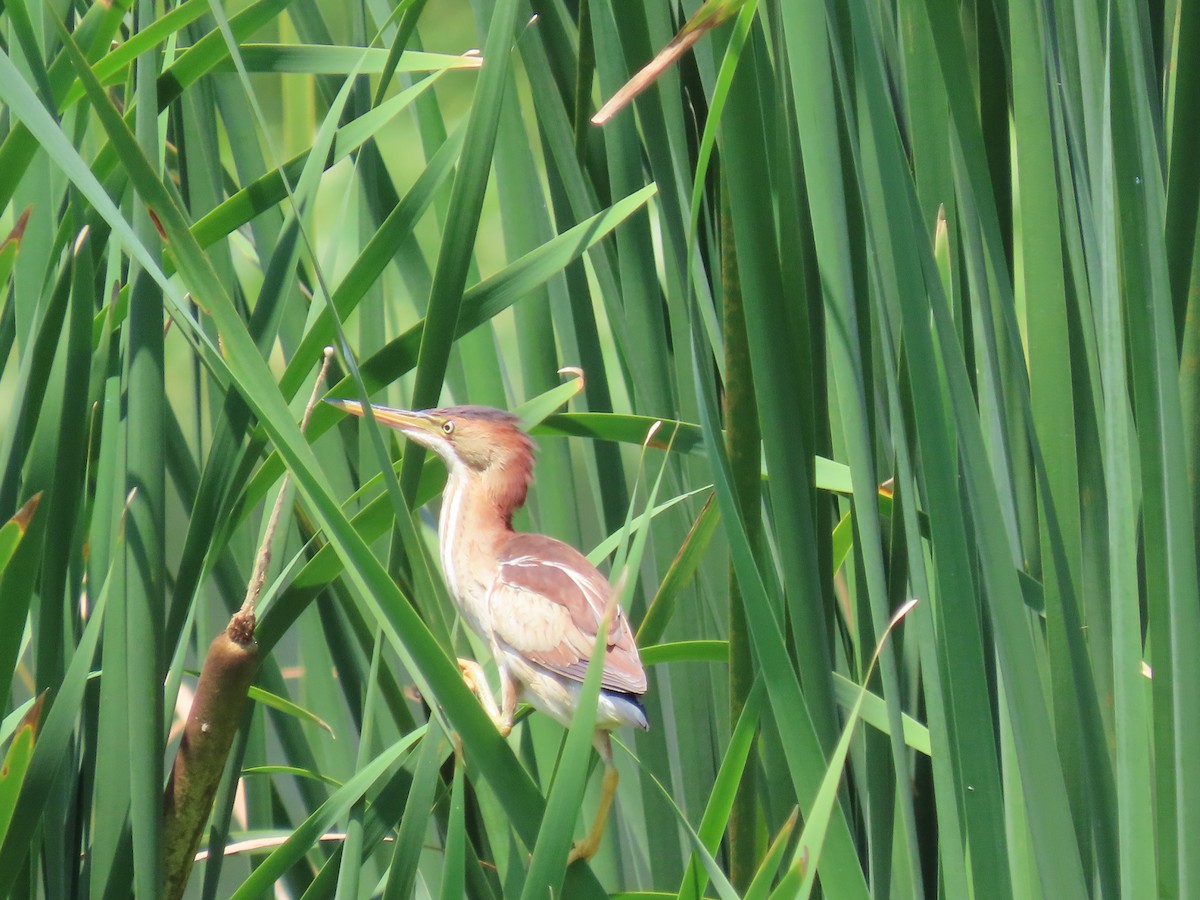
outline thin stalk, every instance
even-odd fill
[[[727,190],[722,181],[721,196],[720,246],[725,357],[724,403],[726,448],[740,511],[752,549],[758,553],[762,535],[761,508],[761,436],[751,371],[751,350],[747,332],[736,258],[736,251]],[[742,774],[729,821],[731,883],[740,891],[747,888],[755,876],[759,854],[757,836],[757,797],[755,789],[755,768],[752,758]],[[732,562],[729,567],[729,705],[731,722],[738,722],[754,679],[750,639],[741,592]]]

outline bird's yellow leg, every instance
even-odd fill
[[[601,795],[595,819],[587,836],[574,844],[568,858],[568,865],[580,859],[587,860],[594,856],[600,845],[609,813],[619,780],[617,768],[608,763],[604,772]]]
[[[509,710],[506,718],[502,714],[491,691],[482,668],[477,662],[468,659],[458,658],[457,663],[463,676],[464,681],[468,687],[478,698],[502,736],[507,736],[512,727],[512,714]]]
[[[619,774],[613,762],[610,741],[607,732],[596,733],[595,744],[605,767],[600,798],[595,818],[587,836],[574,844],[567,860],[568,865],[580,859],[587,860],[593,857],[597,851],[602,840],[605,827],[619,781]]]

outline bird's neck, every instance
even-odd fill
[[[439,545],[442,567],[452,592],[461,598],[472,590],[472,585],[484,579],[490,580],[500,546],[512,533],[511,521],[513,507],[497,500],[496,493],[490,489],[485,477],[473,471],[451,471],[443,496],[439,524]]]
[[[447,485],[443,493],[442,513],[439,528],[449,527],[457,534],[461,534],[461,529],[466,528],[473,532],[494,532],[506,535],[512,532],[511,521],[514,512],[520,504],[514,504],[511,499],[511,492],[504,487],[500,478],[494,477],[490,480],[487,472],[481,474],[470,470],[456,470],[449,474]],[[446,521],[448,512],[452,521]]]

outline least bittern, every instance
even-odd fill
[[[464,406],[415,412],[372,405],[374,418],[440,455],[450,474],[443,495],[438,529],[441,564],[450,593],[465,622],[489,646],[500,675],[500,705],[496,702],[477,662],[459,659],[460,669],[503,735],[509,733],[519,697],[566,726],[570,725],[593,650],[614,590],[605,578],[579,551],[551,537],[513,531],[511,517],[524,503],[532,477],[533,444],[513,415],[490,407]],[[605,766],[599,810],[587,837],[574,845],[569,861],[590,858],[597,851],[618,781],[609,734],[623,724],[649,728],[641,700],[648,683],[629,624],[619,606],[615,607],[608,630],[593,743]],[[358,401],[329,401],[351,414],[363,415]]]

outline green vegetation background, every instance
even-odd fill
[[[157,897],[165,876],[162,792],[204,650],[241,602],[268,511],[283,489],[283,516],[258,613],[261,661],[187,896],[488,897],[865,897],[1188,897],[1200,891],[1200,597],[1197,545],[1197,211],[1200,206],[1200,6],[1179,0],[1140,4],[1066,0],[974,4],[710,2],[723,19],[631,106],[601,128],[588,118],[697,11],[695,2],[293,0],[77,3],[7,0],[0,11],[0,433],[0,897]],[[629,610],[651,673],[650,733],[617,735],[621,786],[605,844],[591,865],[564,866],[572,835],[585,828],[598,786],[586,742],[533,715],[503,742],[458,678],[454,654],[487,656],[455,623],[431,550],[440,467],[326,406],[298,427],[325,345],[337,348],[328,392],[401,407],[470,401],[519,410],[539,439],[538,483],[518,524],[558,536],[631,573]],[[891,615],[918,600],[884,642]]]

